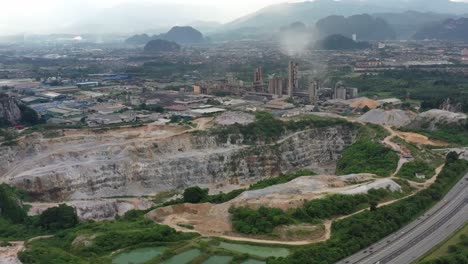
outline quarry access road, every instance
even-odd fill
[[[336,263],[339,264],[352,264],[356,263],[363,264],[400,264],[411,263],[419,258],[446,239],[464,225],[468,220],[468,174],[466,174],[439,203],[415,221],[400,230],[365,249],[347,258]]]

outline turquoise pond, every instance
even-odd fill
[[[267,262],[251,259],[248,260],[242,263],[243,264],[264,264]]]
[[[229,256],[212,256],[203,262],[203,264],[229,264],[233,259],[233,257]]]
[[[119,254],[113,258],[112,263],[115,264],[139,264],[144,263],[162,254],[167,248],[168,247],[149,247],[145,248],[141,248],[133,250]]]
[[[219,247],[231,251],[238,252],[243,254],[247,254],[264,258],[271,257],[287,257],[290,253],[289,249],[278,247],[274,247],[260,246],[244,244],[238,244],[225,242],[221,242]]]
[[[188,263],[197,257],[201,255],[201,251],[197,249],[193,249],[186,251],[179,254],[167,260],[162,262],[162,264],[184,264]]]

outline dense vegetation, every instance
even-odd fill
[[[440,127],[436,130],[433,131],[429,130],[417,130],[413,132],[415,132],[426,135],[430,138],[447,142],[451,144],[463,146],[468,146],[468,121],[465,126],[446,126]]]
[[[294,213],[294,217],[301,219],[328,219],[343,215],[348,215],[367,207],[372,203],[376,203],[384,197],[386,197],[389,192],[385,190],[370,190],[368,194],[345,195],[341,194],[337,194],[331,195],[323,199],[313,200],[305,203],[303,208],[297,209]]]
[[[276,208],[272,208],[262,207],[258,210],[243,207],[235,208],[230,208],[230,212],[232,216],[233,226],[237,232],[248,234],[271,234],[276,226],[301,222],[312,223],[316,223],[326,219],[352,214],[364,208],[371,207],[371,210],[375,210],[378,203],[391,198],[400,198],[404,193],[390,191],[385,189],[378,190],[371,190],[366,194],[347,195],[339,194],[330,195],[324,198],[305,202],[303,207],[292,209],[286,212]]]
[[[356,125],[345,120],[341,119],[332,119],[315,116],[311,116],[303,117],[297,120],[283,121],[276,118],[270,113],[266,112],[257,112],[255,115],[256,121],[247,125],[241,125],[237,124],[213,130],[208,132],[219,137],[223,140],[229,140],[227,139],[236,140],[240,135],[244,139],[244,143],[251,144],[256,144],[261,142],[270,143],[277,141],[287,132],[294,132],[308,129],[328,127],[341,125],[342,126],[346,126],[353,129]]]
[[[198,203],[204,200],[208,197],[208,189],[203,189],[197,186],[193,187],[191,187],[186,189],[183,194],[183,198],[184,202],[189,203]]]
[[[372,211],[365,211],[361,213],[339,221],[335,222],[332,227],[332,235],[331,239],[325,242],[307,246],[294,252],[294,253],[286,258],[276,259],[269,259],[268,264],[297,263],[311,263],[311,259],[318,263],[333,263],[360,250],[394,232],[413,220],[442,198],[464,174],[468,172],[468,162],[463,160],[447,160],[445,167],[438,177],[434,185],[425,190],[420,192],[415,195],[402,200],[390,205],[382,207]]]
[[[50,208],[44,211],[41,215],[32,217],[27,216],[27,207],[22,204],[22,200],[26,198],[26,194],[14,188],[4,184],[0,185],[0,238],[8,240],[20,240],[29,238],[40,235],[53,233],[57,231],[73,227],[78,224],[78,218],[75,211],[72,207],[65,205]]]
[[[248,234],[268,234],[272,233],[274,228],[280,225],[290,224],[292,221],[288,214],[282,210],[277,208],[260,207],[257,211],[246,207],[240,207],[236,208],[232,207],[229,211],[232,216],[232,223],[235,230],[241,233]]]
[[[370,140],[362,139],[347,148],[340,159],[337,164],[337,172],[339,175],[343,175],[355,173],[372,173],[381,176],[390,176],[397,166],[398,160],[397,154],[390,149],[380,144]]]
[[[176,232],[174,229],[156,224],[152,221],[139,216],[135,217],[124,217],[120,220],[99,222],[84,223],[72,229],[68,229],[58,233],[52,238],[31,242],[32,247],[27,250],[20,253],[19,258],[24,264],[49,263],[59,264],[66,263],[112,263],[109,254],[119,249],[126,248],[147,243],[175,242],[192,239],[198,235],[191,233],[186,233]],[[81,237],[83,241],[88,241],[93,243],[73,243],[77,237]]]
[[[5,184],[0,184],[0,217],[13,222],[17,223],[21,223],[27,218],[27,214],[25,209],[20,199],[19,194],[17,190]]]
[[[40,215],[39,220],[39,225],[45,229],[52,230],[59,230],[71,228],[77,225],[79,221],[76,212],[74,208],[65,204],[61,204],[57,207],[53,207],[46,210]]]
[[[415,160],[404,164],[398,173],[399,177],[411,180],[419,180],[415,177],[416,173],[422,174],[426,176],[426,179],[431,178],[435,173],[435,168],[423,161],[419,160]]]
[[[468,112],[468,76],[461,74],[451,73],[444,71],[427,71],[406,69],[401,71],[397,70],[385,71],[378,75],[373,75],[351,76],[347,77],[339,76],[339,80],[344,80],[347,85],[354,87],[359,87],[361,95],[371,97],[387,97],[392,96],[400,98],[404,98],[409,94],[411,100],[417,100],[421,101],[422,110],[438,109],[445,99],[450,98],[452,103],[456,104],[460,103],[464,112]]]

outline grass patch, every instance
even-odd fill
[[[468,128],[458,127],[443,127],[438,129],[434,131],[426,130],[417,130],[414,132],[422,134],[430,138],[435,140],[444,141],[451,144],[455,146],[468,146]]]
[[[435,168],[427,163],[423,161],[419,160],[415,160],[404,164],[396,176],[413,181],[424,182],[428,179],[432,178],[435,174]],[[424,179],[420,179],[415,176],[417,173],[422,174],[426,176]]]
[[[464,224],[466,225],[450,237],[428,253],[420,262],[423,263],[431,262],[443,257],[447,257],[454,253],[453,251],[457,251],[452,247],[456,247],[460,246],[465,248],[465,252],[468,247],[468,224]]]

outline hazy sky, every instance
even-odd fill
[[[0,35],[4,35],[21,32],[36,33],[48,33],[51,29],[62,28],[75,24],[78,21],[82,22],[87,20],[87,18],[99,16],[103,10],[121,5],[130,3],[157,4],[180,4],[200,7],[200,10],[194,10],[195,13],[204,10],[203,14],[194,15],[195,20],[200,20],[200,16],[207,21],[228,22],[243,15],[248,14],[268,5],[287,2],[299,2],[294,0],[184,0],[0,0]],[[155,11],[155,17],[159,14]]]
[[[189,19],[193,13],[194,20],[216,21],[221,22],[228,22],[234,19],[253,12],[263,7],[273,4],[289,2],[301,2],[306,0],[0,0],[0,35],[4,35],[21,32],[26,33],[44,33],[57,32],[52,30],[69,28],[74,25],[98,18],[106,19],[104,10],[110,8],[130,3],[168,4],[172,5],[177,4],[189,5],[188,10],[183,14],[184,18]],[[154,12],[154,16],[170,16],[170,14],[162,14],[156,10],[145,10],[145,11]],[[367,0],[370,1],[380,1],[378,0]],[[168,21],[170,24],[174,21]],[[138,16],[134,19],[138,20]]]
[[[107,8],[117,6],[124,3],[136,3],[140,2],[144,3],[165,4],[185,4],[215,7],[223,12],[226,21],[257,10],[271,4],[289,2],[296,2],[298,1],[278,0],[195,0],[197,1],[189,0],[0,0],[1,6],[1,16],[4,18],[15,19],[19,17],[26,18],[42,18],[50,16],[57,11],[77,11],[84,12],[100,8]]]

